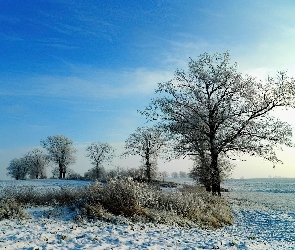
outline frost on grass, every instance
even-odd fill
[[[156,223],[189,227],[216,228],[233,224],[233,216],[226,202],[223,198],[213,196],[197,186],[184,186],[183,188],[172,191],[164,191],[155,186],[144,183],[140,183],[129,179],[123,180],[111,180],[105,185],[98,183],[84,187],[53,189],[35,189],[31,187],[25,188],[9,188],[2,193],[6,197],[12,197],[16,203],[25,206],[68,206],[77,212],[75,216],[76,221],[91,220],[100,220],[116,222],[128,219],[135,222]]]
[[[233,223],[233,216],[224,199],[218,197],[214,197],[197,187],[183,188],[182,190],[171,192],[165,192],[145,183],[140,183],[128,180],[112,180],[105,186],[97,184],[89,187],[88,194],[91,194],[81,203],[80,212],[80,216],[89,219],[96,219],[108,217],[111,214],[127,217],[134,221],[149,222],[185,226],[194,226],[212,228],[221,227],[225,225],[229,225]]]
[[[14,219],[25,218],[27,217],[27,213],[24,212],[23,208],[19,202],[12,198],[5,198],[0,200],[0,220],[3,219]]]

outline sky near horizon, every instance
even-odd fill
[[[89,0],[85,1],[71,0],[16,0],[0,2],[0,49],[1,53],[0,72],[0,179],[7,179],[6,168],[11,160],[22,156],[30,150],[40,146],[40,141],[50,135],[62,134],[72,139],[78,151],[77,163],[70,168],[83,175],[91,166],[90,162],[85,156],[85,148],[92,142],[107,142],[117,148],[117,154],[121,154],[125,139],[138,127],[145,125],[145,119],[136,111],[144,109],[152,97],[157,83],[170,80],[177,68],[186,70],[189,57],[195,59],[204,52],[211,53],[229,51],[233,62],[237,62],[240,72],[264,79],[269,75],[274,76],[278,70],[288,70],[289,76],[295,76],[295,3],[291,1],[228,0],[224,1],[215,0],[209,1],[169,0],[147,1]],[[247,161],[237,162],[232,178],[244,178],[279,176],[295,178],[294,149],[287,149],[279,153],[284,164],[273,168],[272,164],[259,159],[247,158]],[[188,171],[190,164],[188,160],[166,163],[160,162],[159,167],[161,171]],[[277,111],[278,116],[295,126],[295,111]],[[115,159],[114,165],[134,167],[140,165],[137,158],[123,160]]]

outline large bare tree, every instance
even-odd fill
[[[165,143],[165,137],[163,131],[156,128],[151,128],[141,127],[137,128],[135,132],[131,134],[125,142],[125,152],[122,154],[126,156],[131,155],[138,155],[142,158],[143,164],[143,168],[144,168],[147,180],[150,182],[154,176],[156,172],[157,164],[157,159],[160,154],[163,147]]]
[[[282,145],[292,146],[292,130],[289,124],[280,120],[272,115],[272,111],[282,107],[294,107],[295,86],[293,78],[288,78],[284,72],[279,72],[276,77],[269,77],[263,82],[247,75],[243,75],[237,71],[237,65],[230,63],[230,54],[226,52],[221,54],[217,53],[212,55],[205,53],[199,56],[198,60],[189,59],[188,72],[177,70],[173,79],[167,82],[159,83],[156,91],[157,95],[142,113],[150,120],[157,120],[162,127],[172,133],[180,135],[186,142],[184,153],[198,155],[204,149],[210,156],[209,168],[213,195],[220,192],[220,171],[218,167],[218,158],[222,155],[241,153],[259,156],[275,163],[279,161],[275,152]]]
[[[67,170],[68,165],[72,164],[76,161],[75,154],[77,151],[73,146],[73,141],[67,137],[62,135],[57,135],[53,136],[48,136],[45,140],[41,140],[41,145],[47,150],[51,160],[52,161],[57,164],[58,164],[59,172],[59,178],[65,178],[65,177]]]

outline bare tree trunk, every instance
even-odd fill
[[[95,170],[96,174],[96,178],[98,181],[99,177],[99,167],[97,162],[96,167],[96,172]]]
[[[63,167],[61,163],[59,163],[59,178],[62,179],[63,177]]]
[[[210,169],[211,167],[211,173],[212,189],[212,193],[213,195],[217,195],[221,196],[220,187],[220,172],[218,168],[218,155],[213,153],[212,155],[212,159]]]
[[[148,146],[146,154],[146,173],[148,181],[149,182],[151,182],[151,170],[150,155],[150,150]]]
[[[199,175],[200,175],[199,178],[201,179],[201,183],[205,186],[207,192],[211,192],[212,188],[212,184],[210,170],[211,170],[211,166],[212,165],[208,166],[208,162],[206,157],[205,154],[204,150],[204,146],[202,145],[203,146],[199,147],[199,152],[201,168]]]
[[[209,116],[209,120],[211,124],[210,129],[210,144],[211,162],[210,167],[212,187],[212,195],[217,195],[221,196],[220,189],[220,175],[218,167],[218,150],[217,150],[215,138],[216,132],[215,128],[214,120],[212,113]]]

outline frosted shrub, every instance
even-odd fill
[[[12,199],[19,203],[23,204],[27,204],[30,200],[31,201],[35,200],[35,193],[33,187],[23,186],[22,187],[16,186],[9,186],[1,191],[1,198],[4,199]]]
[[[206,227],[220,227],[224,225],[228,225],[233,223],[233,217],[231,212],[225,201],[219,197],[214,197],[198,187],[194,187],[194,188],[182,190],[177,192],[165,192],[157,191],[157,196],[153,203],[146,203],[145,205],[150,208],[156,209],[160,211],[165,211],[175,218],[174,221],[178,221],[177,224],[181,225],[183,224],[185,219],[190,221],[190,223],[186,222],[186,224],[193,224]],[[183,220],[183,221],[179,220],[180,216]]]
[[[149,187],[145,184],[138,183],[130,180],[125,180],[111,179],[106,185],[102,185],[98,183],[90,186],[87,190],[87,193],[83,200],[77,203],[79,210],[78,218],[79,217],[83,219],[86,218],[91,220],[96,219],[111,221],[116,221],[114,215],[122,215],[128,217],[133,217],[139,214],[144,214],[145,212],[143,208],[140,204],[140,200],[139,198],[144,189],[145,188]]]
[[[82,203],[86,203],[91,205],[96,204],[100,204],[101,202],[102,195],[103,191],[103,186],[101,183],[97,182],[97,183],[90,185],[85,189],[85,194],[82,200],[81,201]]]
[[[86,198],[85,202],[83,206],[84,212],[88,209],[88,213],[93,213],[88,217],[92,219],[96,213],[101,219],[106,210],[116,215],[123,215],[139,221],[171,224],[175,224],[183,226],[194,225],[209,227],[218,227],[233,223],[233,218],[231,212],[222,198],[218,197],[214,197],[198,187],[185,187],[182,191],[168,192],[162,191],[152,186],[145,183],[139,183],[128,179],[124,180],[120,180],[116,179],[111,181],[104,186],[96,187],[90,187],[89,191],[95,195],[96,199],[92,199]],[[85,203],[90,206],[85,207]],[[92,201],[91,205],[88,201]]]
[[[102,192],[102,196],[101,201],[104,207],[105,207],[111,212],[115,214],[122,214],[128,216],[132,216],[138,213],[144,213],[143,207],[142,205],[142,201],[146,195],[145,196],[145,191],[148,191],[149,188],[147,184],[139,183],[128,179],[124,180],[117,180],[115,179],[110,181],[107,185],[103,187]]]
[[[91,205],[86,203],[81,205],[80,210],[78,216],[76,216],[76,220],[80,215],[80,219],[86,218],[92,220],[96,219],[100,219],[104,217],[105,213],[105,212],[103,208],[100,204],[95,204]]]
[[[1,199],[11,198],[20,204],[27,205],[27,206],[34,205],[71,205],[84,198],[87,192],[87,188],[71,188],[67,187],[61,188],[46,188],[42,189],[31,186],[21,186],[23,187],[15,186],[10,187],[6,188],[1,191]]]
[[[22,218],[27,217],[27,215],[23,210],[23,209],[19,203],[14,199],[10,199],[1,199],[0,204],[0,220],[3,219],[7,219]]]

